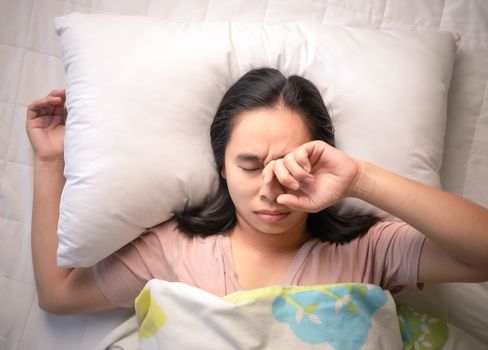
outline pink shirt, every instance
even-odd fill
[[[115,305],[125,307],[132,307],[135,299],[148,280],[156,278],[168,281],[181,282],[197,287],[219,296],[223,296],[242,289],[238,282],[229,235],[219,234],[204,238],[200,237],[188,237],[178,230],[174,221],[170,221],[156,227],[97,264],[93,268],[96,281],[103,294]],[[425,236],[405,223],[387,222],[379,222],[370,229],[367,234],[344,245],[324,243],[314,238],[309,240],[299,249],[282,282],[283,285],[306,285],[351,282],[376,284],[395,292],[405,288],[410,289],[417,289],[417,275],[420,255]]]

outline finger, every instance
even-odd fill
[[[65,90],[53,90],[49,95],[44,98],[34,101],[27,106],[26,118],[28,122],[29,121],[46,115],[51,115],[56,112],[55,108],[48,109],[51,106],[61,106],[64,110],[65,94]],[[59,115],[65,117],[67,113]]]
[[[31,121],[40,117],[48,116],[52,115],[46,107],[40,107],[34,106],[32,107],[28,107],[26,114],[26,117],[27,121]]]
[[[67,111],[65,106],[63,105],[61,106],[56,106],[54,109],[53,114],[64,118],[65,119],[67,115]]]
[[[54,105],[58,105],[62,103],[63,102],[62,97],[58,96],[47,96],[47,97],[34,101],[29,105],[28,104],[28,108],[33,110],[37,110],[41,108],[45,108]]]
[[[61,99],[61,103],[58,105],[64,106],[58,110],[58,109],[55,110],[55,114],[63,116],[65,116],[67,115],[65,106],[66,100],[66,93],[65,89],[61,89],[63,90],[53,90],[52,93],[54,97],[60,97]]]
[[[274,176],[274,161],[270,161],[264,168],[262,172],[262,175],[264,183],[267,184],[271,183],[272,180]]]
[[[57,115],[62,116],[62,114],[58,114],[63,112],[64,110],[64,102],[61,97],[52,97],[49,104],[47,108],[47,114],[50,115]]]
[[[45,107],[43,107],[45,103],[45,102],[41,100],[37,100],[28,105],[26,114],[27,120],[31,120],[35,119],[41,115],[45,114]]]
[[[290,173],[298,182],[302,182],[308,179],[314,178],[310,173],[311,167],[309,166],[308,159],[304,160],[301,160],[301,165],[297,160],[299,154],[294,152],[286,155],[283,160],[287,169]]]
[[[280,159],[275,161],[274,168],[274,173],[280,183],[284,186],[294,190],[297,190],[300,186],[298,181],[292,176],[290,172],[287,168],[283,160],[284,159]]]
[[[52,90],[46,97],[52,96],[56,97],[60,97],[64,99],[66,97],[65,94],[65,89],[54,89],[56,90]]]
[[[52,116],[53,114],[53,109],[55,109],[51,106],[45,106],[47,107],[42,107],[38,109],[37,108],[37,112],[38,116]]]
[[[333,147],[327,144],[326,142],[316,140],[307,143],[303,145],[305,149],[303,151],[307,154],[307,158],[309,162],[309,164],[313,167],[319,160],[322,156],[323,156],[324,152],[328,152]]]
[[[290,194],[282,194],[277,197],[277,203],[285,206],[293,210],[305,211],[310,212],[316,212],[320,209],[306,196],[298,196]]]
[[[276,200],[278,204],[285,206],[291,209],[292,210],[303,210],[303,207],[301,206],[297,197],[293,195],[287,194],[282,194],[278,196]]]
[[[296,161],[306,172],[310,173],[312,170],[312,163],[310,158],[313,151],[307,143],[305,147],[300,147],[294,152],[294,156]]]
[[[43,113],[47,112],[49,107],[59,105],[63,103],[62,98],[58,96],[48,96],[44,98],[34,101],[30,104],[27,106],[28,110],[30,110],[38,112],[42,111]]]

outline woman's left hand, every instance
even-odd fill
[[[278,196],[277,202],[294,210],[300,210],[310,212],[317,212],[330,206],[350,195],[359,173],[359,162],[337,149],[321,141],[312,141],[300,146],[282,158],[269,162],[263,170],[263,176],[265,183],[270,184],[274,176],[283,187],[286,192]]]

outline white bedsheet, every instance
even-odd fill
[[[267,0],[178,0],[67,0],[0,0],[0,302],[0,350],[27,349],[91,349],[111,330],[129,316],[126,309],[85,316],[56,317],[47,314],[38,308],[32,268],[30,245],[30,225],[32,194],[32,155],[24,127],[25,106],[33,100],[45,95],[50,90],[64,86],[64,76],[60,55],[60,46],[52,25],[52,17],[75,11],[143,15],[181,21],[204,21],[241,20],[279,22],[287,20],[351,25],[387,29],[401,29],[435,31],[446,30],[460,32],[462,39],[458,52],[449,97],[447,131],[443,166],[441,172],[444,188],[488,207],[488,27],[488,1],[480,0]],[[488,343],[488,284],[469,284],[429,285],[421,295],[409,295],[401,298],[444,319]]]

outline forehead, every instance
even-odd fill
[[[262,108],[243,112],[237,118],[237,122],[233,129],[227,148],[226,152],[232,156],[236,156],[241,153],[254,154],[266,161],[282,157],[300,145],[311,140],[311,136],[307,126],[300,115],[289,109],[281,107],[274,108]]]

